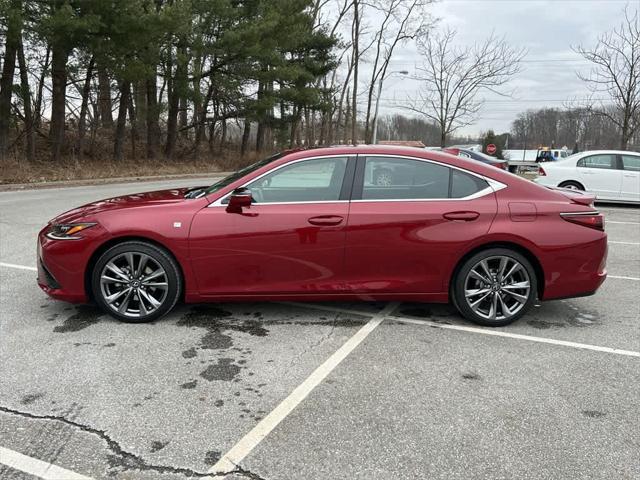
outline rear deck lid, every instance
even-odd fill
[[[551,190],[552,190],[561,194],[567,198],[574,203],[588,206],[592,206],[596,199],[596,195],[592,193],[579,190],[570,189],[555,187],[546,187]]]

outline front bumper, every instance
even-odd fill
[[[39,232],[37,242],[37,268],[38,272],[37,283],[42,290],[53,298],[73,303],[87,303],[89,299],[86,291],[85,274],[87,266],[101,238],[106,235],[106,231],[97,225],[86,232],[84,238],[77,240],[51,240],[45,234],[49,227],[45,227]]]

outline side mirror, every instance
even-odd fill
[[[232,194],[229,198],[229,202],[227,207],[227,211],[237,212],[241,211],[243,207],[246,208],[250,207],[252,202],[252,195],[250,190],[246,188],[238,188],[232,192]]]

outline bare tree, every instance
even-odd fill
[[[381,16],[381,20],[374,35],[373,43],[375,49],[372,68],[367,91],[367,103],[365,121],[365,143],[372,143],[372,126],[375,122],[375,115],[371,108],[376,85],[380,86],[388,71],[389,64],[397,46],[419,35],[425,35],[430,26],[431,20],[426,8],[434,0],[369,0],[368,5]]]
[[[609,99],[599,100],[591,105],[595,112],[607,118],[620,129],[620,148],[626,150],[629,142],[640,125],[640,23],[638,9],[632,14],[625,8],[623,23],[619,27],[600,36],[596,45],[591,50],[579,45],[573,49],[594,65],[588,75],[577,73],[579,77],[587,83],[592,92],[604,93],[608,95]],[[612,104],[615,108],[606,108]]]
[[[492,35],[483,42],[471,47],[459,47],[454,45],[455,31],[446,29],[443,33],[418,38],[419,50],[423,58],[423,65],[418,70],[417,78],[423,82],[422,89],[416,98],[410,99],[408,109],[422,115],[436,124],[440,130],[440,143],[444,148],[447,137],[460,128],[472,124],[482,104],[482,100],[477,98],[481,91],[489,91],[502,95],[497,89],[521,70],[520,62],[526,53],[525,49],[511,48],[504,39]]]

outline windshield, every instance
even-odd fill
[[[227,186],[246,175],[254,171],[271,162],[283,157],[285,153],[281,152],[261,160],[239,170],[218,181],[209,187],[200,191],[198,197],[214,193]]]

